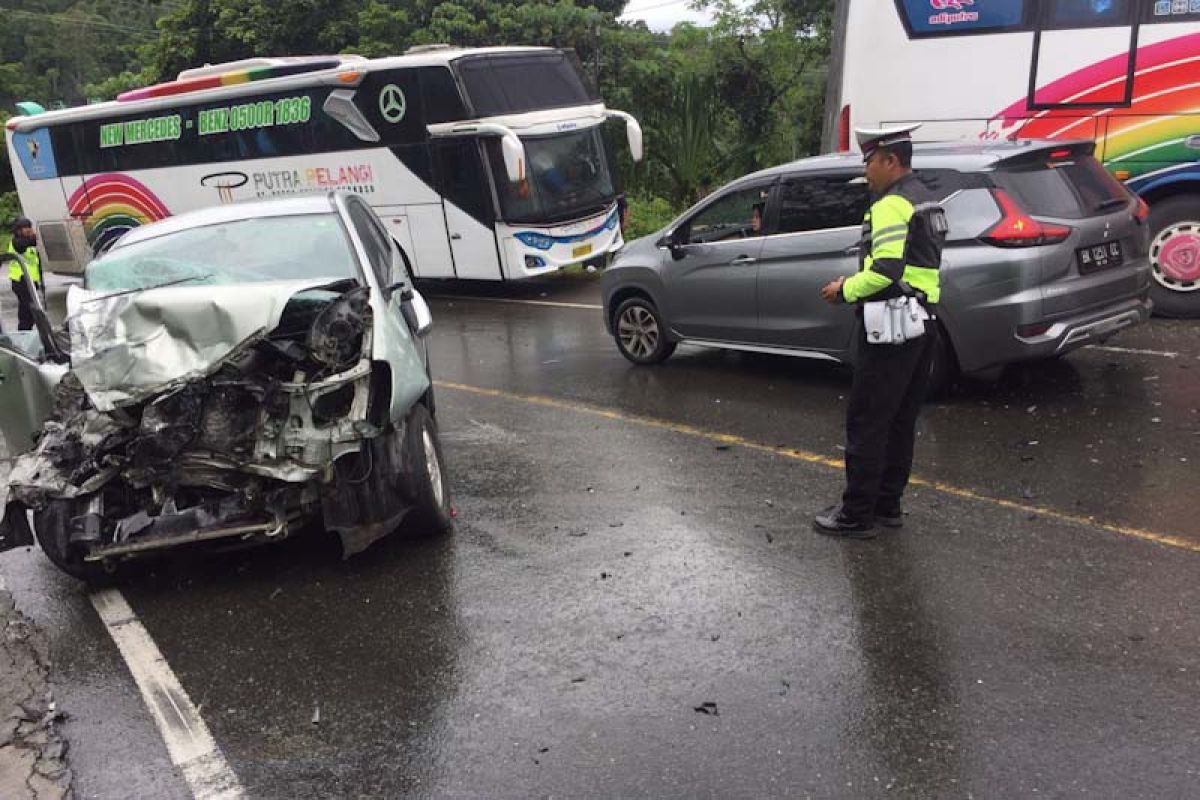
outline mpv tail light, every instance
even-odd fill
[[[980,237],[986,243],[1001,247],[1024,247],[1058,243],[1064,241],[1072,232],[1071,227],[1038,221],[1028,215],[1007,193],[1000,189],[992,189],[991,192],[1003,214],[1001,219]]]

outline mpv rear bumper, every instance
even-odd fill
[[[1118,331],[1146,322],[1150,316],[1154,304],[1147,298],[1132,298],[1122,302],[1074,316],[1056,320],[1047,331],[1037,336],[1023,337],[1012,332],[1019,354],[1011,361],[1044,358],[1061,355],[1083,346],[1103,342]]]

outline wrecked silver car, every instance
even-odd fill
[[[0,427],[14,461],[3,499],[0,550],[38,541],[50,560],[70,574],[83,578],[141,553],[200,542],[243,543],[279,540],[313,522],[340,535],[345,555],[355,554],[408,518],[426,532],[449,530],[451,516],[424,338],[431,322],[427,306],[412,286],[403,255],[361,197],[333,194],[207,208],[132,230],[86,269],[83,286],[68,291],[65,329],[53,329],[39,307],[37,331],[0,335]]]

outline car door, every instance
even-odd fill
[[[378,291],[372,292],[375,316],[374,336],[372,345],[373,359],[387,362],[392,383],[391,394],[391,419],[396,422],[405,416],[413,403],[427,391],[430,381],[427,368],[424,342],[418,342],[404,316],[402,292],[388,289],[402,283],[411,289],[411,283],[399,251],[374,213],[361,198],[352,196],[345,199],[349,216],[367,257],[367,265]]]
[[[763,238],[757,286],[760,343],[796,348],[837,355],[849,347],[856,317],[848,307],[828,305],[820,296],[820,288],[836,278],[853,274],[858,268],[862,218],[870,202],[867,188],[860,175],[851,174],[791,175],[781,180],[769,213],[771,235]]]
[[[756,288],[762,237],[753,227],[754,207],[765,205],[773,180],[738,186],[714,199],[678,227],[672,234],[664,275],[667,318],[672,328],[686,338],[738,342],[753,342],[756,336],[758,314]]]

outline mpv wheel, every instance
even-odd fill
[[[929,381],[926,396],[926,400],[936,400],[943,399],[949,395],[953,383],[958,373],[958,367],[951,343],[944,327],[935,322],[936,328],[933,357],[931,361]]]
[[[1174,197],[1152,205],[1149,220],[1152,235],[1150,254],[1154,280],[1150,292],[1157,315],[1180,318],[1200,318],[1200,201],[1190,197]]]
[[[644,365],[662,362],[674,352],[676,343],[668,339],[660,316],[653,303],[642,297],[633,297],[622,302],[616,311],[614,323],[614,337],[621,354],[635,364]]]

